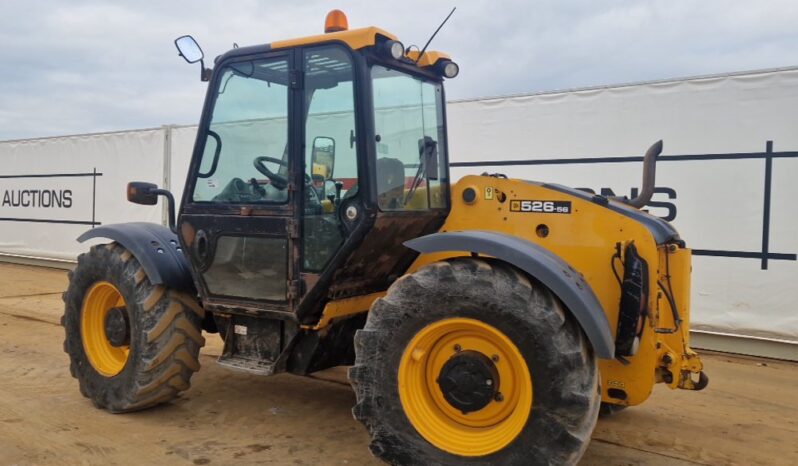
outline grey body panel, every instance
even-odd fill
[[[107,238],[119,243],[132,253],[141,264],[152,284],[162,284],[171,288],[184,290],[193,289],[194,286],[188,262],[182,251],[176,234],[169,229],[161,225],[145,222],[133,222],[129,223],[105,225],[88,231],[77,238],[80,243],[92,238]]]
[[[474,230],[431,234],[405,242],[405,246],[422,253],[457,251],[485,254],[506,262],[524,271],[550,289],[564,304],[577,320],[593,347],[596,356],[603,359],[614,359],[614,343],[609,324],[601,304],[589,285],[580,274],[561,259],[547,250],[531,242],[508,235],[489,231]]]
[[[557,184],[540,183],[528,181],[528,183],[532,183],[589,201],[630,218],[640,223],[649,230],[658,245],[681,240],[679,234],[671,224],[666,221],[630,206],[617,202],[609,202],[605,204],[598,203],[593,200],[596,195],[573,188]]]

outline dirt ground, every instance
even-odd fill
[[[58,324],[62,310],[60,295],[67,283],[65,271],[0,264],[0,465],[27,464],[296,464],[355,465],[378,464],[367,451],[368,434],[350,415],[354,397],[342,369],[334,369],[312,378],[283,375],[263,378],[225,370],[214,363],[221,349],[219,337],[210,334],[201,359],[203,369],[192,378],[192,388],[167,405],[135,414],[113,415],[96,409],[78,392],[77,383],[69,374],[67,356],[62,352],[63,330]],[[706,391],[694,393],[656,387],[651,399],[643,405],[600,420],[582,465],[798,465],[798,364],[704,353],[705,365],[711,381]]]

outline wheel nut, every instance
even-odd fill
[[[499,360],[499,356],[495,354],[494,353],[491,358],[493,362],[498,362]]]
[[[459,352],[463,349],[462,348],[459,344],[455,344],[454,346],[454,350],[455,352]]]
[[[502,402],[504,399],[503,394],[499,392],[499,393],[496,394],[494,398],[496,402]]]
[[[491,379],[486,379],[486,385],[488,386],[492,386],[493,384],[493,380]]]

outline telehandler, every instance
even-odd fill
[[[209,84],[177,220],[172,193],[151,183],[131,182],[126,189],[129,202],[154,206],[162,195],[170,211],[168,225],[129,223],[97,227],[78,237],[80,242],[101,237],[111,241],[80,256],[64,296],[65,348],[82,393],[98,407],[117,414],[147,408],[177,397],[200,367],[199,352],[204,343],[202,332],[219,333],[225,342],[218,364],[260,375],[288,372],[302,375],[345,364],[357,399],[353,414],[371,432],[371,453],[393,464],[574,464],[582,457],[599,415],[645,402],[655,383],[696,391],[708,385],[699,358],[689,345],[691,253],[672,225],[642,210],[652,195],[659,141],[645,154],[643,184],[638,198],[609,198],[555,184],[512,179],[499,175],[466,176],[451,185],[443,81],[457,76],[459,67],[446,53],[404,46],[393,34],[374,27],[349,30],[344,14],[336,9],[327,16],[324,35],[235,48],[216,58],[213,71],[205,67],[203,51],[189,35],[174,41],[188,63],[201,63],[201,78]]]

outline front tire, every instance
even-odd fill
[[[158,285],[152,285],[140,263],[127,249],[116,243],[92,246],[88,253],[79,255],[77,268],[69,274],[69,287],[64,294],[65,312],[62,321],[66,334],[64,349],[70,358],[70,373],[79,380],[80,392],[98,407],[116,413],[141,410],[170,400],[189,388],[191,375],[199,369],[199,350],[204,344],[200,326],[205,313],[193,296]]]
[[[586,448],[598,416],[600,401],[596,360],[580,327],[547,290],[508,265],[493,261],[465,258],[432,264],[394,282],[386,296],[373,304],[365,328],[355,335],[356,362],[348,374],[358,399],[352,414],[365,425],[372,437],[371,450],[374,455],[392,464],[436,464],[503,465],[576,464]]]

